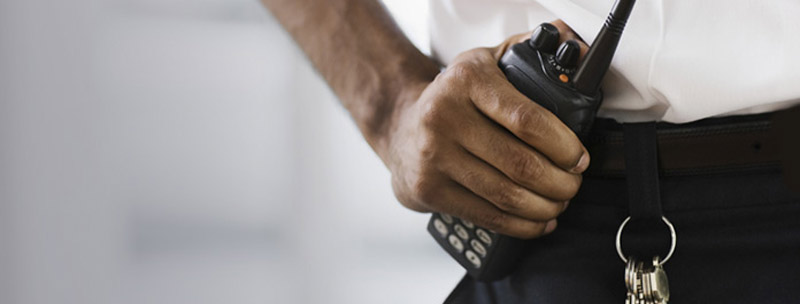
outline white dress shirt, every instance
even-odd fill
[[[638,0],[635,6],[603,86],[605,99],[598,115],[626,122],[655,120],[682,123],[709,117],[757,113],[782,109],[800,103],[800,0],[757,1],[745,0]],[[614,0],[430,0],[431,48],[435,57],[447,64],[459,53],[475,47],[496,45],[510,35],[531,30],[542,22],[562,19],[590,45],[613,5]]]

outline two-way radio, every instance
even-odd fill
[[[541,24],[527,41],[512,45],[499,61],[499,66],[516,89],[552,112],[584,141],[602,101],[601,82],[609,67],[635,0],[617,0],[604,24],[582,62],[578,65],[580,50],[576,41],[566,41],[556,48],[559,41],[559,33],[556,27],[548,23]],[[467,221],[444,214],[433,214],[427,227],[434,239],[476,279],[483,281],[493,281],[507,276],[525,251],[526,241],[498,234]]]

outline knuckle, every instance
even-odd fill
[[[444,105],[445,101],[443,98],[439,97],[427,101],[423,106],[423,110],[421,116],[421,124],[429,129],[437,129],[441,124],[444,118],[446,105]]]
[[[478,68],[475,64],[467,61],[462,61],[452,65],[447,68],[446,79],[457,82],[470,81],[475,79],[479,75]]]
[[[479,187],[485,189],[478,189],[485,191],[486,186],[481,186],[487,184],[487,180],[486,176],[479,171],[473,170],[461,170],[455,174],[460,175],[460,179],[464,181],[464,186],[472,186]]]
[[[510,118],[511,123],[514,129],[513,131],[525,140],[539,140],[542,136],[541,132],[542,128],[547,122],[547,117],[543,111],[544,110],[525,104],[521,104],[511,111]]]
[[[410,189],[406,185],[401,178],[393,175],[392,180],[392,189],[397,200],[405,207],[411,210],[419,212],[427,212],[431,211],[429,208],[415,197]]]
[[[540,159],[532,155],[525,155],[521,153],[517,153],[510,158],[512,169],[512,175],[520,181],[529,182],[539,180],[544,175],[544,167]]]
[[[443,156],[441,141],[435,134],[426,134],[420,145],[418,152],[418,157],[417,172],[428,174],[432,174],[431,170],[435,169],[436,165]]]
[[[507,226],[508,221],[509,217],[506,213],[500,212],[493,212],[493,213],[482,216],[480,221],[482,226],[488,229],[495,231],[504,231]]]
[[[416,201],[426,206],[430,206],[434,204],[437,200],[439,191],[433,178],[428,174],[420,174],[413,182],[410,188],[411,194],[410,194],[414,199]]]
[[[423,147],[419,150],[418,159],[415,165],[411,166],[407,172],[409,177],[406,179],[403,196],[419,205],[433,209],[436,209],[436,203],[440,201],[440,197],[442,182],[442,178],[436,165],[436,159],[439,158],[440,150],[435,144],[429,142],[423,144]]]
[[[513,212],[517,211],[521,209],[521,192],[519,188],[505,185],[507,186],[499,186],[491,190],[491,192],[489,195],[492,201],[497,207],[501,209],[509,212]]]

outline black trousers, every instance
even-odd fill
[[[664,266],[669,278],[671,297],[670,303],[800,303],[800,196],[789,190],[779,169],[733,171],[722,174],[702,174],[659,178],[664,215],[671,220],[677,232],[677,246],[674,256]],[[557,230],[550,235],[531,241],[526,254],[513,274],[502,280],[490,283],[477,282],[466,276],[444,303],[624,303],[626,292],[623,276],[625,265],[616,253],[615,236],[620,224],[628,215],[627,185],[624,178],[586,176],[579,193],[560,217]],[[634,242],[622,245],[632,251],[647,251],[653,243]],[[668,245],[669,237],[667,231],[661,238],[653,241]]]

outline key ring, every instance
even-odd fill
[[[666,217],[662,216],[661,218],[663,222],[667,225],[670,231],[671,239],[671,247],[665,259],[660,262],[659,265],[665,264],[672,256],[675,250],[676,246],[676,232],[673,225]],[[626,224],[632,219],[629,215],[622,223],[619,228],[616,237],[616,249],[619,256],[626,264],[628,260],[625,256],[622,251],[621,242],[621,238],[622,232]]]

